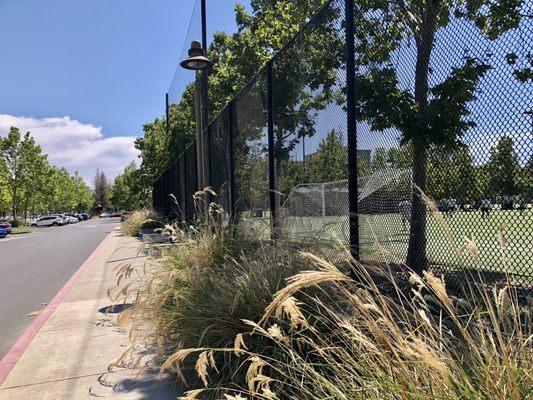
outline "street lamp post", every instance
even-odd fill
[[[195,108],[196,130],[197,159],[198,189],[202,190],[205,186],[206,180],[204,168],[205,166],[204,157],[203,122],[207,123],[207,121],[203,121],[202,112],[202,88],[200,71],[209,69],[214,64],[209,59],[205,57],[201,42],[195,40],[191,43],[191,47],[188,52],[188,58],[182,61],[180,64],[184,69],[194,70],[196,74],[195,79]]]

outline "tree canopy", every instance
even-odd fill
[[[141,170],[137,168],[135,162],[133,161],[125,167],[123,173],[114,179],[112,187],[112,194],[110,200],[114,207],[123,210],[134,210],[146,205],[145,203],[147,194],[142,189]]]
[[[0,139],[0,212],[5,213],[10,212],[16,220],[20,216],[26,217],[29,212],[59,212],[90,209],[94,202],[92,192],[77,172],[71,176],[66,169],[53,166],[47,161],[47,155],[43,153],[41,147],[36,144],[34,139],[29,131],[22,136],[18,128],[12,126],[6,137]]]

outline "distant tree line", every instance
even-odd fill
[[[48,161],[40,146],[36,144],[29,131],[22,136],[18,128],[12,126],[6,137],[0,138],[0,214],[11,213],[14,219],[21,217],[26,219],[29,213],[61,212],[79,210],[86,210],[92,207],[94,200],[92,192],[77,172],[72,175],[65,169],[51,165]]]
[[[451,198],[462,200],[494,199],[505,196],[522,196],[530,199],[533,186],[533,156],[526,162],[521,164],[511,136],[504,135],[488,152],[486,162],[476,162],[470,148],[465,143],[452,149],[434,146],[428,159],[428,184],[427,193],[436,200]],[[288,196],[292,188],[301,183],[316,183],[343,180],[348,178],[347,146],[340,134],[333,129],[323,139],[314,153],[307,155],[305,161],[289,159],[283,163],[279,181],[280,192]],[[369,163],[362,159],[358,159],[358,174],[362,178],[385,168],[413,169],[412,150],[408,145],[397,148],[378,147],[372,151],[372,156]],[[254,174],[257,178],[250,177],[251,186],[257,186],[257,193],[266,187],[261,175]],[[257,160],[250,160],[250,169],[257,168]],[[365,180],[360,178],[360,184],[364,185]],[[404,188],[407,182],[400,182]],[[396,190],[393,186],[390,190]]]
[[[150,192],[147,188],[140,170],[136,166],[134,161],[125,167],[124,172],[111,181],[106,176],[104,172],[98,169],[93,180],[94,189],[90,188],[76,171],[72,176],[65,168],[59,168],[50,164],[40,146],[36,144],[30,132],[22,136],[18,128],[12,127],[6,137],[0,139],[0,215],[10,214],[16,218],[26,218],[35,213],[70,212],[85,210],[107,210],[111,209],[124,210],[132,210],[148,205],[150,200]]]

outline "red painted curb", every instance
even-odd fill
[[[0,383],[1,385],[16,363],[29,346],[36,335],[45,324],[69,291],[76,282],[81,274],[86,270],[90,263],[106,242],[115,232],[113,231],[106,236],[98,246],[90,255],[81,266],[71,277],[48,304],[47,306],[19,338],[0,362]]]

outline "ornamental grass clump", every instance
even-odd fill
[[[301,400],[346,399],[532,399],[533,377],[533,331],[531,303],[519,304],[516,289],[503,285],[492,287],[466,280],[463,297],[455,297],[447,291],[445,278],[428,271],[419,276],[404,266],[399,270],[390,264],[379,262],[362,265],[352,260],[343,247],[319,240],[308,240],[297,245],[286,240],[271,242],[244,233],[236,227],[221,228],[216,213],[221,210],[211,205],[197,210],[208,209],[208,217],[190,227],[166,226],[173,243],[157,247],[159,256],[139,273],[140,283],[135,293],[135,306],[120,317],[133,322],[132,335],[133,345],[122,360],[145,349],[146,343],[155,346],[161,371],[173,372],[187,388],[181,399],[297,399]],[[477,247],[468,245],[459,252],[477,254]],[[324,255],[336,252],[336,264],[326,261]],[[119,272],[133,277],[133,271],[125,269]],[[350,263],[352,271],[338,267]],[[128,289],[120,292],[127,297]]]
[[[221,227],[217,220],[218,208],[210,205],[208,218],[203,219],[193,226],[166,225],[162,233],[172,238],[170,244],[152,246],[152,251],[157,253],[141,271],[118,270],[119,282],[109,293],[115,302],[120,297],[136,305],[120,316],[120,322],[131,324],[132,346],[117,363],[138,364],[144,362],[136,357],[147,344],[156,350],[156,362],[170,367],[190,387],[203,383],[202,375],[198,377],[194,370],[202,371],[206,361],[209,366],[220,365],[221,383],[237,373],[244,379],[244,372],[238,368],[239,357],[231,353],[207,353],[201,356],[200,361],[189,362],[182,360],[180,350],[184,348],[233,348],[235,338],[252,330],[245,319],[259,320],[277,292],[286,285],[286,279],[308,267],[307,261],[298,256],[299,251],[313,247],[313,241],[303,244],[281,243],[275,246],[262,239],[262,235],[253,236],[230,227]],[[139,278],[137,282],[124,289],[121,284],[123,274]],[[203,208],[199,202],[199,213]]]
[[[136,237],[140,235],[141,229],[146,228],[159,228],[163,226],[161,220],[161,216],[152,210],[145,209],[135,211],[129,215],[127,219],[122,223],[122,232],[125,236]]]
[[[309,253],[302,252],[298,255],[310,268],[291,277],[268,306],[260,319],[244,320],[250,330],[236,336],[233,345],[218,349],[207,347],[181,349],[167,360],[163,367],[174,370],[186,362],[195,362],[201,385],[184,394],[183,399],[209,398],[290,399],[531,399],[533,384],[533,354],[531,310],[519,306],[515,291],[508,287],[490,289],[472,288],[472,298],[459,299],[447,294],[443,278],[426,271],[423,276],[412,274],[408,287],[398,286],[393,275],[388,276],[394,289],[386,294],[374,283],[364,266],[357,265],[351,278],[333,265]],[[217,352],[238,357],[231,372],[226,371],[226,366],[217,362]]]

